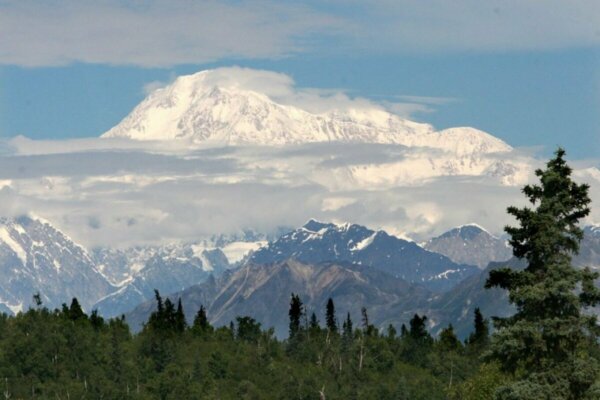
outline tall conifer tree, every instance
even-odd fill
[[[487,344],[489,340],[489,329],[488,322],[483,316],[479,308],[477,307],[474,312],[474,331],[469,337],[467,341],[468,345],[479,346],[483,346]]]
[[[581,399],[591,397],[592,386],[598,377],[599,367],[595,359],[590,357],[586,346],[597,341],[598,328],[595,318],[583,313],[584,308],[598,303],[600,295],[593,282],[599,276],[588,269],[575,269],[571,264],[571,257],[578,252],[583,233],[577,222],[589,214],[588,185],[574,183],[571,178],[572,170],[564,159],[565,151],[559,148],[544,170],[535,171],[540,184],[524,186],[523,191],[532,207],[508,207],[508,213],[514,216],[519,223],[517,227],[506,226],[505,230],[511,237],[510,241],[515,257],[527,260],[527,267],[522,271],[504,268],[490,272],[486,287],[499,287],[508,290],[510,300],[517,310],[513,316],[494,321],[498,330],[491,343],[491,357],[499,361],[504,371],[514,374],[516,382],[499,389],[496,394],[496,399]]]
[[[332,298],[329,298],[326,307],[326,325],[328,330],[333,333],[337,333],[338,328],[337,324],[337,320],[335,312],[335,306],[333,301]]]
[[[289,335],[290,339],[294,338],[298,334],[301,329],[301,321],[304,314],[304,307],[300,299],[299,295],[292,293],[291,296],[289,312]]]

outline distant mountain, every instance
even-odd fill
[[[215,143],[223,145],[284,145],[314,142],[347,142],[396,144],[441,149],[462,155],[475,153],[482,154],[511,151],[511,147],[502,141],[484,132],[471,128],[454,128],[436,133],[431,125],[410,121],[373,106],[364,109],[338,110],[322,113],[313,113],[297,107],[278,103],[263,93],[244,88],[236,79],[238,68],[203,71],[192,75],[178,77],[172,84],[153,92],[145,99],[119,124],[104,134],[104,138],[121,137],[142,140],[159,140],[186,139],[198,143]],[[227,83],[218,79],[224,72],[230,76]]]
[[[490,263],[481,273],[468,278],[447,292],[436,296],[431,299],[428,314],[435,325],[432,331],[437,332],[448,324],[452,323],[458,336],[465,338],[472,329],[474,307],[479,307],[486,318],[494,316],[505,317],[514,312],[514,308],[509,304],[507,292],[497,288],[485,290],[484,286],[491,269],[507,266],[517,269],[525,268],[526,262],[512,258],[507,261]],[[600,228],[587,225],[584,229],[584,238],[581,243],[580,255],[573,257],[573,265],[580,267],[588,266],[600,268]]]
[[[245,150],[259,155],[261,165],[267,165],[285,175],[291,170],[307,179],[326,186],[350,189],[420,184],[426,179],[445,176],[485,176],[506,185],[517,185],[526,182],[531,169],[528,161],[512,154],[512,146],[485,132],[469,127],[458,127],[437,131],[431,125],[408,120],[389,112],[374,103],[364,102],[359,106],[337,108],[319,112],[288,104],[285,100],[260,92],[246,84],[245,76],[249,73],[260,79],[272,79],[272,72],[237,68],[219,68],[177,78],[172,84],[152,92],[117,125],[102,135],[102,138],[121,138],[144,141],[171,141],[173,145],[193,148],[234,146],[246,148],[237,150],[233,157],[242,157]],[[299,169],[297,165],[287,164],[294,161],[294,157],[281,159],[278,153],[288,146],[320,148],[312,151],[310,158],[322,158],[322,163],[314,165],[310,162]],[[340,164],[335,163],[341,154],[340,148],[351,150],[354,145],[370,145],[370,152],[379,154],[362,160],[355,157]],[[334,161],[325,174],[322,166]],[[253,173],[254,168],[249,168],[247,172]]]
[[[479,307],[483,315],[491,321],[491,316],[505,317],[511,315],[515,309],[509,304],[507,291],[498,288],[488,289],[483,288],[491,270],[506,266],[518,269],[525,268],[525,263],[514,259],[504,262],[493,262],[481,272],[466,279],[448,292],[436,296],[430,299],[426,313],[430,319],[432,332],[436,334],[450,323],[452,324],[458,337],[465,339],[473,329],[473,320],[475,308]]]
[[[23,216],[15,219],[0,218],[0,312],[15,313],[24,310],[33,303],[33,294],[39,292],[44,305],[50,308],[60,307],[64,303],[68,303],[76,296],[86,311],[97,308],[103,316],[111,317],[123,313],[152,297],[155,288],[167,293],[178,291],[204,281],[212,274],[217,275],[240,262],[253,250],[265,243],[264,236],[249,231],[236,235],[227,236],[219,235],[190,244],[173,244],[158,246],[143,246],[126,249],[95,249],[90,252],[43,219]]]
[[[362,226],[354,224],[339,225],[311,220],[302,227],[284,235],[251,254],[249,261],[256,264],[265,264],[274,263],[293,258],[306,263],[320,263],[328,261],[339,262],[349,262],[367,268],[374,268],[412,283],[420,284],[434,291],[448,290],[466,277],[477,273],[477,267],[455,263],[445,256],[424,249],[415,243],[392,236],[383,231],[374,231]]]
[[[366,306],[371,321],[377,326],[386,326],[392,324],[399,327],[401,323],[406,323],[420,304],[425,304],[430,294],[427,290],[417,285],[412,285],[403,280],[372,268],[364,268],[358,265],[334,262],[316,264],[302,263],[292,259],[280,262],[262,265],[251,263],[239,269],[227,272],[219,278],[211,278],[206,282],[170,296],[174,301],[181,297],[187,319],[191,322],[201,304],[207,308],[210,322],[218,326],[227,324],[238,316],[249,315],[261,322],[265,328],[274,327],[277,335],[281,337],[288,336],[288,311],[291,292],[299,294],[309,313],[314,311],[323,324],[325,306],[329,297],[333,298],[336,307],[339,324],[349,311],[355,323],[359,325],[361,308]],[[128,323],[135,329],[139,329],[156,306],[153,300],[139,306],[126,316]]]
[[[216,260],[212,259],[211,255],[216,248],[197,243],[175,243],[166,245],[138,246],[125,249],[99,248],[92,250],[91,254],[99,269],[114,285],[120,287],[129,283],[142,273],[149,266],[156,265],[158,259],[165,267],[166,272],[170,264],[176,265],[184,262],[193,264],[205,272],[212,272],[215,268],[219,270],[228,267],[229,263],[222,251],[218,251],[220,258]]]
[[[576,256],[574,258],[573,262],[579,266],[588,266],[592,268],[600,270],[600,225],[595,225],[593,226],[586,226],[584,229],[584,237],[581,243],[580,253]]]
[[[69,303],[72,297],[77,297],[84,308],[89,311],[96,300],[115,290],[115,289],[96,267],[95,263],[86,250],[48,222],[41,219],[23,216],[15,219],[0,218],[0,299],[1,309],[9,309],[14,313],[24,310],[33,303],[32,296],[39,292],[44,305],[50,308],[59,307],[63,303]]]
[[[132,274],[126,282],[122,282],[118,290],[100,299],[94,306],[101,315],[108,317],[117,316],[132,309],[137,305],[153,297],[155,288],[164,293],[172,293],[202,282],[212,274],[219,275],[230,266],[224,253],[219,249],[208,249],[196,248],[192,245],[185,246],[170,246],[154,248],[138,248],[129,250],[130,257],[122,255],[128,253],[111,252],[112,258],[120,261],[125,260],[131,263]],[[110,261],[102,266],[111,265]]]
[[[504,261],[512,258],[512,249],[507,243],[506,239],[495,237],[478,225],[474,224],[467,224],[453,229],[426,242],[423,247],[431,251],[443,254],[455,262],[464,264],[475,265],[482,269],[486,267],[491,261]]]

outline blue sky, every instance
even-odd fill
[[[175,76],[218,66],[237,65],[283,72],[293,77],[298,87],[333,88],[377,101],[421,103],[411,116],[440,128],[468,125],[487,131],[515,146],[544,146],[543,155],[562,144],[576,158],[597,158],[600,153],[600,35],[600,6],[594,1],[559,2],[513,1],[496,2],[388,1],[373,2],[338,1],[286,3],[269,1],[133,2],[126,6],[121,2],[73,2],[0,1],[0,49],[0,137],[22,135],[37,139],[97,136],[116,124],[145,96],[144,86],[152,82],[169,82]]]

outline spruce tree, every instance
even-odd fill
[[[309,323],[309,329],[312,331],[319,331],[320,329],[320,325],[316,315],[313,311],[311,314],[311,315]]]
[[[321,326],[320,328],[320,323],[315,313],[313,311],[308,319],[307,333],[306,337],[312,339],[314,342],[321,335],[322,331]],[[305,317],[306,319],[307,312],[305,308]]]
[[[333,301],[332,298],[329,298],[326,307],[326,325],[329,332],[333,333],[337,333],[338,328],[337,324],[337,321],[335,313],[335,306]]]
[[[600,294],[593,284],[598,275],[587,269],[575,269],[571,264],[571,257],[578,252],[583,233],[577,222],[589,214],[588,185],[575,183],[571,178],[572,171],[564,159],[565,151],[559,148],[543,170],[536,170],[539,184],[525,186],[522,190],[532,207],[508,207],[508,213],[514,216],[519,223],[517,227],[506,226],[505,230],[511,237],[510,241],[515,257],[526,260],[528,266],[522,271],[504,268],[490,272],[486,287],[498,287],[508,290],[510,302],[516,307],[516,313],[511,317],[494,320],[497,331],[491,341],[490,358],[498,360],[504,371],[513,374],[516,380],[513,384],[502,387],[496,394],[496,399],[581,399],[591,396],[591,387],[598,376],[599,369],[597,361],[589,356],[590,342],[595,347],[598,339],[598,328],[595,318],[583,313],[585,308],[597,304],[600,299]]]
[[[409,323],[409,329],[407,330],[405,326],[402,327],[402,334],[403,348],[402,353],[405,360],[412,363],[424,366],[427,360],[427,356],[431,349],[433,343],[433,339],[427,330],[426,323],[428,317],[415,314]]]
[[[418,314],[415,314],[408,324],[410,325],[409,336],[417,342],[428,342],[432,340],[430,335],[427,330],[426,325],[427,318],[424,314],[421,318]]]
[[[257,322],[254,318],[247,316],[242,317],[236,317],[237,325],[236,337],[238,340],[256,343],[259,339],[261,334],[261,324]]]
[[[351,339],[353,336],[353,322],[351,319],[350,313],[348,311],[347,316],[347,317],[343,323],[343,337],[346,338]]]
[[[362,322],[363,328],[363,332],[368,336],[374,335],[377,331],[374,325],[373,325],[369,323],[369,319],[366,307],[362,307],[361,310]]]
[[[211,326],[208,320],[206,311],[205,306],[201,305],[194,319],[193,324],[193,330],[198,333],[205,332],[211,330]]]
[[[474,346],[484,346],[488,343],[489,339],[489,331],[488,322],[483,316],[479,308],[477,307],[474,312],[474,331],[467,340],[467,344]]]
[[[405,338],[409,335],[408,330],[405,324],[403,323],[401,326],[401,338]]]
[[[289,336],[291,340],[300,332],[301,328],[301,321],[304,314],[304,308],[302,302],[297,294],[292,293],[291,296],[289,312]]]
[[[177,309],[175,315],[175,330],[180,333],[184,332],[187,326],[185,316],[182,305],[181,298],[179,298],[178,301]]]
[[[97,330],[101,329],[104,325],[104,320],[98,313],[97,309],[93,309],[89,319],[92,326],[95,330]]]
[[[442,349],[446,351],[455,351],[461,348],[461,343],[455,335],[453,325],[449,323],[448,327],[444,328],[440,333],[439,338],[439,344]]]
[[[76,321],[74,320],[86,319],[87,317],[80,305],[78,300],[76,299],[78,298],[73,298],[70,306],[68,310],[68,315],[71,320]]]
[[[353,322],[351,319],[350,313],[348,311],[347,316],[342,325],[342,351],[347,353],[350,348],[354,339],[353,326]]]
[[[155,295],[155,299],[157,304],[156,310],[152,312],[150,316],[146,325],[149,328],[155,331],[160,332],[164,330],[165,325],[164,321],[165,317],[165,313],[163,301],[159,292],[156,288],[154,291]]]

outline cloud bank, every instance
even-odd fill
[[[415,154],[403,146],[381,145],[313,144],[281,148],[237,147],[190,150],[176,147],[160,150],[157,143],[117,141],[94,139],[53,142],[46,153],[42,150],[47,144],[20,138],[5,143],[5,152],[0,158],[0,201],[5,215],[19,215],[33,212],[51,221],[77,241],[87,246],[105,246],[126,247],[131,245],[196,240],[220,233],[237,233],[247,228],[266,233],[275,232],[278,228],[299,226],[310,218],[361,223],[374,228],[381,228],[420,240],[454,226],[474,221],[497,233],[509,221],[505,209],[509,204],[524,204],[519,186],[503,185],[498,178],[487,176],[441,176],[400,184],[385,181],[368,184],[357,179],[353,169],[376,168],[395,163],[399,166]],[[578,179],[592,183],[592,198],[600,198],[600,174],[597,163],[587,163],[578,170]],[[600,214],[596,206],[591,220],[600,221]],[[526,155],[511,154],[530,161]]]

